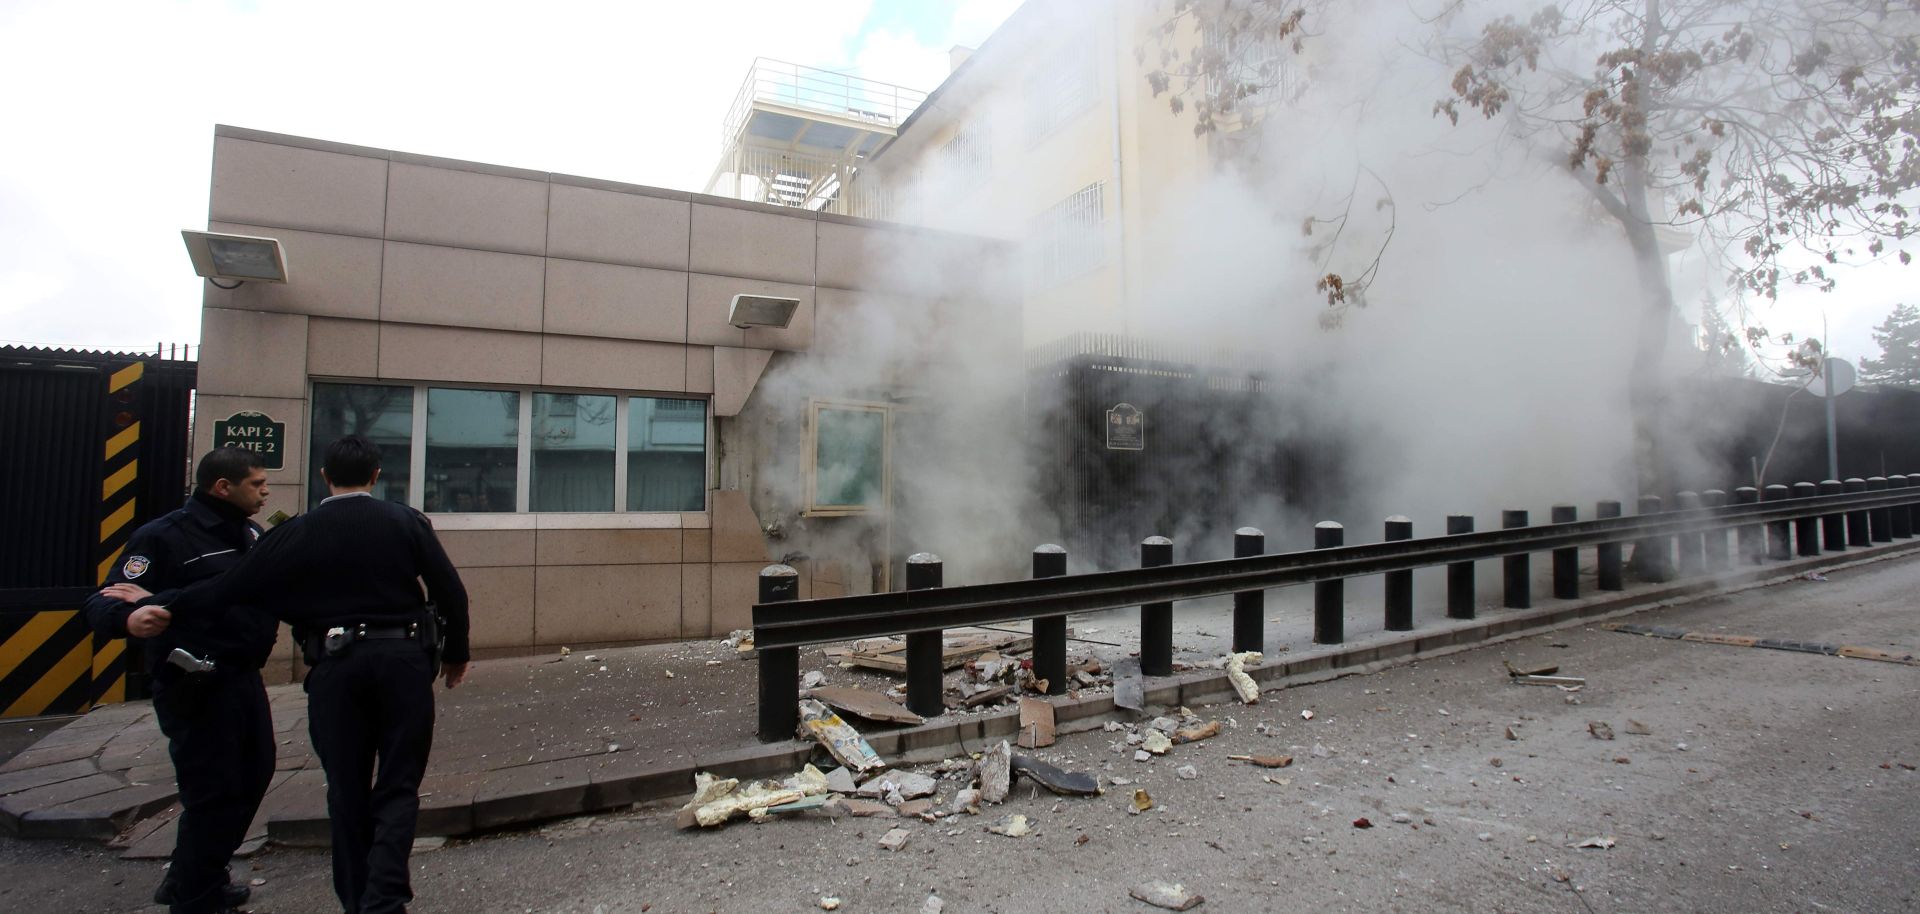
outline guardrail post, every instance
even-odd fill
[[[1033,653],[1034,676],[1048,682],[1047,695],[1059,695],[1067,692],[1067,618],[1064,614],[1034,618],[1032,625],[1034,642]],[[1032,578],[1037,579],[1064,576],[1067,570],[1067,551],[1057,544],[1043,544],[1032,551]]]
[[[908,633],[905,637],[905,651],[908,709],[924,717],[940,716],[944,711],[944,693],[943,634],[941,630]],[[932,589],[942,586],[943,564],[936,554],[929,553],[915,553],[906,560],[906,590]]]
[[[1344,641],[1344,580],[1316,581],[1314,597],[1314,628],[1313,641],[1317,644],[1338,644]],[[1314,549],[1337,548],[1343,544],[1344,528],[1337,521],[1322,521],[1315,526]]]
[[[1796,519],[1794,535],[1797,547],[1797,555],[1804,557],[1820,555],[1819,518],[1811,516]],[[1794,484],[1792,488],[1794,499],[1818,497],[1819,487],[1816,483],[1802,481]]]
[[[1910,527],[1916,534],[1920,536],[1920,502],[1908,505]],[[1907,473],[1907,478],[1910,487],[1920,487],[1920,473]]]
[[[1623,546],[1618,541],[1602,543],[1597,546],[1597,588],[1604,591],[1624,591]],[[1600,519],[1619,518],[1622,514],[1623,504],[1617,500],[1600,500],[1596,507],[1596,517]]]
[[[1649,536],[1636,541],[1633,561],[1636,571],[1649,581],[1660,582],[1672,580],[1674,576],[1673,541],[1672,536]],[[1645,495],[1638,498],[1637,515],[1661,514],[1663,501],[1659,496]]]
[[[1868,511],[1863,509],[1846,512],[1846,522],[1847,544],[1852,547],[1864,547],[1870,545]],[[1851,477],[1844,481],[1844,492],[1851,493],[1868,491],[1866,480],[1858,477]]]
[[[1553,593],[1557,599],[1577,599],[1579,595],[1578,568],[1579,551],[1577,547],[1552,550]],[[1556,524],[1577,522],[1578,518],[1577,506],[1563,504],[1551,506],[1551,521]]]
[[[1413,569],[1387,572],[1384,576],[1384,628],[1389,631],[1410,631],[1414,628],[1413,615]],[[1413,536],[1413,525],[1411,520],[1405,516],[1395,515],[1384,520],[1384,540],[1390,542],[1411,540]]]
[[[1892,536],[1897,539],[1913,538],[1914,533],[1911,506],[1895,506],[1890,509]],[[1920,485],[1920,481],[1908,476],[1898,474],[1887,477],[1890,489],[1905,489],[1916,485]]]
[[[1758,564],[1762,562],[1765,552],[1765,537],[1763,528],[1759,525],[1748,524],[1738,527],[1736,534],[1738,561],[1743,564]],[[1756,487],[1742,486],[1735,490],[1735,502],[1742,505],[1759,503],[1760,493]]]
[[[1870,540],[1875,543],[1892,541],[1891,519],[1892,509],[1888,507],[1870,509],[1869,516]],[[1867,479],[1866,484],[1867,491],[1887,491],[1890,485],[1885,477],[1875,476]]]
[[[1792,558],[1791,537],[1792,525],[1790,521],[1781,520],[1767,523],[1767,557],[1774,560],[1786,560]],[[1792,495],[1789,487],[1783,484],[1772,484],[1765,487],[1762,500],[1769,503],[1787,500]]]
[[[1232,651],[1237,652],[1264,651],[1264,590],[1238,591],[1233,596],[1233,624]],[[1234,536],[1234,558],[1244,558],[1262,555],[1265,551],[1263,531],[1252,527],[1243,527],[1236,530]]]
[[[1449,618],[1470,620],[1476,617],[1475,563],[1468,561],[1449,564],[1447,570],[1447,614]],[[1457,514],[1446,516],[1446,534],[1453,535],[1473,533],[1474,527],[1474,516]]]
[[[1728,542],[1728,531],[1716,521],[1702,534],[1703,552],[1703,563],[1708,571],[1730,568]],[[1710,508],[1718,508],[1727,504],[1728,496],[1724,490],[1710,489],[1702,493],[1703,506]]]
[[[1835,513],[1821,516],[1822,538],[1825,552],[1842,552],[1847,548],[1846,519],[1845,513]],[[1842,481],[1829,479],[1818,484],[1819,494],[1823,496],[1841,494],[1846,490]]]
[[[1527,608],[1531,607],[1530,580],[1530,556],[1527,552],[1503,557],[1504,585],[1504,606],[1511,608]],[[1518,529],[1528,527],[1528,511],[1519,509],[1508,509],[1502,511],[1502,529]]]
[[[799,680],[798,647],[761,648],[757,651],[758,679],[758,737],[763,743],[795,739],[799,723]],[[798,597],[798,572],[793,568],[782,563],[764,567],[758,578],[758,602],[762,604],[791,601]]]
[[[1171,602],[1142,604],[1140,623],[1140,657],[1142,674],[1150,676],[1167,676],[1172,674],[1172,641],[1173,615]],[[1142,541],[1140,546],[1141,568],[1161,567],[1172,563],[1172,540],[1162,536],[1151,536]]]
[[[1678,534],[1676,541],[1676,567],[1679,574],[1698,574],[1704,570],[1704,553],[1705,545],[1703,533],[1690,531]],[[1691,491],[1678,492],[1675,498],[1675,508],[1681,512],[1700,508],[1703,504],[1700,495]]]

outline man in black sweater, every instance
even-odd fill
[[[370,496],[380,468],[379,447],[361,436],[347,436],[327,446],[322,471],[332,494],[312,511],[281,524],[227,575],[180,593],[167,608],[181,619],[229,601],[271,599],[270,612],[293,627],[314,666],[306,677],[311,741],[327,775],[335,890],[347,914],[401,913],[412,898],[408,863],[419,807],[418,789],[430,752],[434,711],[431,603],[444,620],[444,681],[449,690],[464,681],[469,660],[467,594],[426,518],[416,510]]]
[[[275,763],[272,722],[260,670],[272,652],[277,626],[272,617],[251,608],[224,603],[177,621],[161,606],[136,606],[103,593],[91,596],[82,609],[92,628],[107,638],[141,638],[152,685],[154,713],[169,744],[181,806],[171,863],[153,899],[178,914],[228,911],[247,900],[250,889],[231,883],[227,869],[271,781]],[[253,451],[221,447],[206,454],[196,467],[194,494],[184,506],[144,525],[135,532],[105,582],[158,596],[153,602],[166,604],[191,584],[216,578],[238,565],[262,534],[251,518],[262,509],[269,493],[264,463]],[[212,667],[196,673],[166,661],[177,648]]]

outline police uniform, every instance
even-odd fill
[[[182,808],[171,864],[155,899],[179,912],[223,911],[245,899],[244,887],[229,887],[225,869],[247,830],[270,783],[275,765],[272,721],[260,671],[275,644],[276,625],[272,617],[243,607],[217,605],[189,619],[175,619],[163,633],[143,641],[146,664],[151,673],[153,707],[162,732],[167,736]],[[205,493],[195,493],[184,506],[137,529],[105,583],[132,583],[157,595],[146,602],[164,604],[189,585],[215,578],[236,566],[261,537],[261,528],[235,506]],[[128,637],[127,622],[134,605],[96,593],[83,606],[91,627],[106,637]],[[212,672],[189,673],[164,661],[176,647],[215,664]]]
[[[327,775],[335,890],[348,914],[388,914],[401,911],[412,896],[407,865],[418,812],[418,789],[431,748],[435,668],[423,627],[425,602],[433,602],[444,620],[445,662],[464,663],[469,659],[467,594],[426,518],[416,510],[359,493],[331,496],[310,512],[279,525],[233,573],[183,594],[169,607],[177,620],[229,599],[273,598],[261,605],[293,626],[314,664],[306,679],[310,737]]]

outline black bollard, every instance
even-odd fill
[[[757,652],[758,676],[758,737],[763,743],[795,739],[799,724],[798,696],[799,692],[798,648],[794,647],[760,648]],[[792,601],[798,597],[798,572],[784,563],[764,567],[758,578],[758,602],[762,604]]]
[[[1864,547],[1870,545],[1868,511],[1863,509],[1850,511],[1846,513],[1847,542],[1850,547]],[[1852,477],[1844,480],[1844,492],[1853,493],[1868,491],[1866,480],[1858,477]]]
[[[1531,607],[1530,580],[1530,554],[1522,553],[1503,557],[1504,606],[1508,608],[1527,608]],[[1519,509],[1508,509],[1502,511],[1502,529],[1525,528],[1528,524],[1528,511]]]
[[[1390,631],[1410,631],[1414,628],[1413,615],[1413,570],[1388,571],[1384,577],[1384,628]],[[1412,521],[1407,517],[1396,515],[1386,519],[1384,523],[1384,539],[1389,542],[1410,540],[1414,537]]]
[[[1233,652],[1264,651],[1264,590],[1238,591],[1233,596]],[[1242,527],[1234,532],[1234,558],[1244,558],[1264,555],[1264,532],[1254,527]]]
[[[1450,619],[1474,619],[1476,615],[1475,566],[1473,561],[1450,563],[1447,570],[1447,614]],[[1453,535],[1472,533],[1474,529],[1474,516],[1457,514],[1446,516],[1446,534]]]
[[[1723,570],[1730,567],[1727,529],[1716,518],[1703,534],[1703,563],[1708,571]],[[1710,508],[1719,508],[1727,503],[1728,496],[1724,490],[1710,489],[1702,493],[1703,506]]]
[[[1914,532],[1910,506],[1895,506],[1890,509],[1891,519],[1890,527],[1892,536],[1897,539],[1913,538]],[[1888,477],[1889,489],[1903,490],[1916,485],[1920,485],[1920,481],[1908,476],[1896,474]]]
[[[1792,525],[1789,520],[1772,521],[1766,525],[1767,535],[1767,557],[1773,560],[1786,560],[1792,558],[1791,535]],[[1788,486],[1781,484],[1767,485],[1763,493],[1763,501],[1769,503],[1787,500],[1792,494]]]
[[[1344,580],[1337,579],[1315,582],[1314,603],[1314,628],[1313,641],[1317,644],[1338,644],[1344,641]],[[1344,526],[1334,521],[1322,521],[1315,526],[1314,549],[1334,548],[1343,545]]]
[[[1047,681],[1047,695],[1063,695],[1067,689],[1067,618],[1064,614],[1036,618],[1033,622],[1033,672],[1035,677]],[[1044,544],[1035,548],[1032,555],[1032,578],[1037,579],[1064,576],[1067,569],[1067,553],[1063,547],[1053,544]]]
[[[1578,547],[1556,549],[1552,553],[1553,591],[1556,599],[1577,599],[1579,595],[1578,568]],[[1551,509],[1551,521],[1556,524],[1577,522],[1577,507],[1570,505],[1554,505]]]
[[[1847,548],[1846,517],[1844,513],[1837,512],[1821,516],[1822,538],[1825,552],[1842,552]],[[1841,494],[1846,490],[1842,481],[1829,479],[1819,483],[1819,491],[1822,496]]]
[[[905,652],[907,688],[906,707],[925,718],[938,716],[944,712],[944,660],[943,632],[937,629],[932,631],[912,632],[905,636]],[[911,591],[942,587],[943,563],[933,553],[915,553],[906,560],[906,589]]]
[[[1608,542],[1597,545],[1597,588],[1604,591],[1620,591],[1624,589],[1623,559],[1623,545],[1618,542]],[[1617,500],[1600,500],[1596,507],[1596,516],[1599,520],[1622,517],[1622,503]]]
[[[1891,517],[1892,511],[1891,507],[1873,508],[1868,512],[1869,518],[1870,540],[1876,543],[1892,541]],[[1889,481],[1884,477],[1877,476],[1866,479],[1867,491],[1885,491],[1889,489]]]
[[[1914,502],[1908,506],[1910,527],[1916,534],[1920,536],[1920,502]],[[1907,473],[1906,476],[1910,487],[1920,487],[1920,473]]]
[[[1797,546],[1797,555],[1804,557],[1809,556],[1816,556],[1820,554],[1819,520],[1818,516],[1807,516],[1794,520],[1794,535]],[[1793,498],[1800,499],[1817,497],[1820,488],[1815,482],[1796,482],[1792,487]]]
[[[1689,531],[1678,534],[1676,538],[1676,565],[1678,573],[1684,575],[1701,573],[1704,569],[1704,538],[1702,532]],[[1690,491],[1683,491],[1676,494],[1675,507],[1677,511],[1687,511],[1696,510],[1702,506],[1702,500],[1700,494]]]
[[[1672,536],[1652,536],[1643,538],[1635,542],[1635,551],[1632,561],[1638,573],[1644,576],[1645,580],[1656,582],[1670,581],[1674,576],[1673,541]],[[1661,513],[1664,502],[1659,496],[1645,495],[1637,500],[1637,515],[1649,515]]]
[[[1171,601],[1141,605],[1140,658],[1142,675],[1167,676],[1172,674],[1173,611]],[[1162,536],[1150,536],[1140,543],[1141,568],[1163,567],[1172,563],[1172,540]]]
[[[1747,524],[1739,527],[1736,532],[1736,547],[1739,564],[1759,564],[1764,560],[1765,550],[1765,538],[1764,529],[1759,525]],[[1760,498],[1759,489],[1749,486],[1742,486],[1734,491],[1736,503],[1742,505],[1759,503]]]

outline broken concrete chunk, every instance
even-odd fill
[[[1228,760],[1244,761],[1259,767],[1270,768],[1282,768],[1290,766],[1294,760],[1292,756],[1265,756],[1243,755],[1229,755]]]
[[[1251,705],[1258,702],[1259,690],[1257,685],[1245,671],[1244,666],[1249,663],[1258,664],[1264,658],[1260,652],[1238,652],[1228,657],[1225,666],[1228,679],[1243,703]]]
[[[854,817],[896,818],[898,814],[896,810],[884,803],[869,800],[846,798],[835,798],[822,805],[821,812],[833,818]]]
[[[826,773],[827,789],[833,793],[850,794],[856,790],[857,785],[850,770],[844,767],[840,767]]]
[[[1134,754],[1134,760],[1137,762],[1148,762],[1153,756],[1143,749],[1141,750],[1136,750]]]
[[[978,766],[980,787],[982,799],[989,804],[997,804],[1004,801],[1010,788],[1012,755],[1010,744],[1004,740],[982,754]]]
[[[887,850],[898,851],[905,847],[910,837],[910,832],[903,828],[893,828],[883,835],[879,842],[879,846]]]
[[[1589,721],[1586,728],[1592,737],[1603,740],[1615,740],[1615,735],[1610,725],[1602,721]]]
[[[981,801],[981,790],[968,788],[957,792],[950,804],[947,811],[955,815],[963,813],[978,814],[978,808]]]
[[[1079,796],[1098,795],[1100,791],[1097,778],[1093,775],[1082,772],[1068,772],[1047,763],[1024,756],[1014,756],[1011,761],[1011,772],[1029,778],[1055,794]]]
[[[933,801],[929,799],[918,799],[904,802],[896,806],[896,810],[902,817],[922,817],[928,815],[933,809]]]
[[[1163,755],[1172,748],[1173,743],[1166,733],[1156,729],[1149,731],[1142,745],[1143,750],[1154,755]]]
[[[1127,658],[1117,661],[1114,672],[1114,695],[1113,700],[1116,707],[1137,711],[1144,707],[1144,691],[1140,666],[1138,658]]]
[[[823,686],[826,681],[825,674],[821,671],[816,670],[807,672],[802,678],[800,686],[804,689],[814,689]]]
[[[1176,770],[1176,774],[1180,779],[1187,780],[1197,779],[1199,775],[1195,767],[1191,764],[1179,766]]]
[[[1148,725],[1150,729],[1170,734],[1179,728],[1179,722],[1173,718],[1165,716],[1161,716],[1153,719]]]
[[[944,901],[935,894],[930,894],[923,903],[921,908],[919,914],[942,914],[944,907]]]
[[[1044,699],[1023,697],[1019,701],[1019,728],[1017,742],[1021,747],[1031,749],[1051,746],[1056,742],[1054,705]]]
[[[1027,836],[1033,832],[1026,815],[1012,814],[987,827],[988,832],[1015,838]]]
[[[934,794],[938,784],[932,777],[914,772],[895,772],[884,773],[864,783],[855,791],[858,796],[871,798],[886,797],[896,793],[905,801]]]
[[[1626,732],[1632,735],[1651,735],[1652,732],[1649,726],[1637,720],[1628,718],[1625,728]]]
[[[1148,791],[1143,788],[1136,788],[1131,794],[1131,808],[1135,813],[1144,812],[1152,808],[1153,801]]]
[[[1174,732],[1173,741],[1177,744],[1193,742],[1206,739],[1218,735],[1221,730],[1221,723],[1216,720],[1201,726],[1181,729]]]
[[[1204,897],[1187,891],[1183,885],[1156,880],[1131,887],[1129,893],[1131,897],[1157,907],[1177,911],[1185,911],[1190,910],[1204,902]]]
[[[806,699],[799,702],[803,727],[841,764],[857,772],[864,772],[885,767],[884,763],[861,735],[818,700]]]

